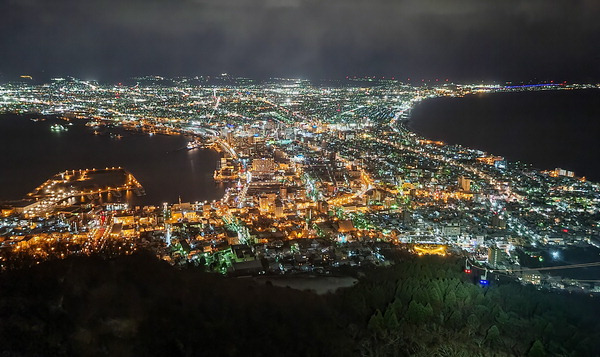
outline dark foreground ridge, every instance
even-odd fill
[[[106,356],[348,356],[355,355],[378,356],[551,356],[598,356],[600,303],[589,296],[548,293],[514,283],[500,283],[484,288],[475,285],[461,274],[460,261],[453,258],[419,257],[398,254],[392,267],[363,270],[356,285],[333,294],[322,295],[257,283],[249,279],[228,278],[203,272],[195,268],[177,269],[144,253],[110,259],[76,257],[43,263],[30,268],[6,272],[0,275],[0,351],[2,356],[40,356],[73,355]]]

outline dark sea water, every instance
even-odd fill
[[[600,90],[566,90],[472,95],[461,98],[444,97],[427,100],[417,105],[413,110],[409,126],[414,131],[426,137],[482,150],[505,157],[511,161],[520,161],[533,164],[535,168],[544,169],[564,168],[575,172],[576,176],[585,176],[593,181],[600,182]]]
[[[49,129],[53,123],[67,124],[63,121],[54,119],[36,122],[30,121],[31,116],[21,116],[5,114],[0,116],[0,200],[9,200],[20,199],[37,186],[58,172],[70,169],[97,168],[120,166],[132,173],[145,188],[146,196],[140,197],[133,197],[130,203],[140,205],[168,202],[175,203],[181,198],[183,202],[219,199],[223,196],[225,187],[214,182],[212,176],[220,155],[214,151],[201,149],[183,150],[188,140],[182,136],[146,135],[115,128],[107,130],[106,135],[94,135],[94,129],[85,126],[83,122],[76,122],[65,132],[54,133]],[[121,139],[111,137],[110,133],[124,135]]]
[[[552,169],[559,167],[574,171],[579,176],[584,176],[593,181],[600,182],[600,90],[563,90],[559,91],[547,91],[472,95],[461,98],[444,97],[423,101],[414,108],[409,125],[410,129],[428,138],[444,141],[451,144],[458,144],[503,156],[509,160],[530,163],[535,167],[541,169]],[[571,247],[561,249],[559,258],[552,258],[552,250],[545,250],[543,254],[545,258],[544,264],[534,261],[522,261],[527,266],[556,266],[600,261],[600,249],[594,247],[580,248]],[[579,279],[600,279],[600,267],[548,271],[550,274]]]

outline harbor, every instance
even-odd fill
[[[15,206],[15,211],[26,216],[37,216],[50,213],[60,206],[69,206],[78,203],[101,200],[102,195],[111,196],[118,199],[122,198],[123,193],[134,194],[139,197],[145,194],[144,188],[131,173],[120,167],[108,167],[103,169],[91,169],[69,170],[58,173],[27,194],[26,198]]]
[[[201,147],[189,150],[185,147],[192,138],[184,135],[166,135],[158,134],[150,136],[141,132],[128,131],[119,126],[105,124],[98,129],[84,124],[89,121],[74,121],[72,126],[51,116],[43,117],[36,115],[2,115],[0,122],[0,140],[9,151],[3,158],[2,176],[0,174],[0,201],[11,201],[20,200],[43,182],[57,173],[76,168],[92,168],[121,167],[132,173],[143,186],[147,194],[138,196],[134,190],[127,196],[123,191],[121,200],[132,206],[157,205],[166,202],[176,202],[180,197],[186,201],[197,201],[219,199],[224,195],[225,186],[215,183],[212,176],[220,158],[217,152]],[[50,126],[55,123],[65,125],[69,130],[58,134],[51,131]],[[11,150],[26,144],[30,150],[26,151]],[[110,133],[122,135],[122,139],[111,138]],[[117,197],[111,194],[109,201],[117,201]],[[46,120],[33,121],[29,118],[42,118]],[[104,201],[108,196],[108,192],[102,194]],[[94,130],[98,131],[99,135],[94,135]],[[83,199],[88,201],[87,194]]]

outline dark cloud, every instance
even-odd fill
[[[3,50],[0,72],[8,76],[24,73],[94,77],[110,80],[141,74],[187,75],[208,74],[226,71],[239,75],[262,76],[340,77],[347,75],[379,75],[405,77],[448,77],[458,80],[526,80],[533,79],[600,80],[600,60],[600,2],[571,0],[510,0],[500,1],[478,0],[137,0],[130,1],[116,0],[0,0],[0,45]]]

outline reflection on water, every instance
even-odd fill
[[[182,201],[198,201],[220,199],[224,193],[225,187],[214,182],[213,173],[220,155],[214,151],[201,149],[185,150],[187,139],[182,136],[147,135],[125,131],[117,128],[109,130],[123,137],[115,140],[116,135],[94,135],[93,129],[85,127],[82,122],[76,123],[65,132],[55,133],[50,130],[51,125],[60,122],[55,120],[33,122],[24,116],[8,115],[0,115],[0,140],[4,148],[0,181],[0,200],[20,199],[33,189],[53,175],[66,169],[95,168],[120,166],[131,172],[145,188],[146,196],[139,197],[133,192],[123,192],[121,198],[105,194],[97,200],[104,202],[114,199],[126,200],[134,205],[160,204],[164,202],[177,202],[181,196]],[[88,197],[81,197],[82,202],[89,201]]]

